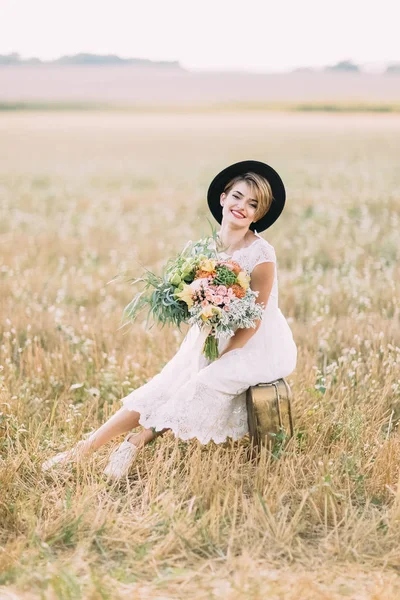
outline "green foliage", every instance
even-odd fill
[[[216,257],[215,243],[216,239],[216,232],[214,228],[211,235],[194,242],[189,241],[177,256],[168,259],[160,276],[146,268],[143,276],[130,281],[132,285],[143,283],[145,288],[136,294],[132,300],[125,308],[123,312],[123,321],[134,321],[143,310],[147,309],[146,327],[151,318],[163,327],[168,324],[178,327],[190,317],[187,303],[176,297],[176,293],[182,290],[184,285],[193,281],[199,262],[204,259]]]
[[[81,513],[78,517],[71,517],[71,519],[65,522],[65,524],[61,527],[59,532],[55,534],[51,537],[46,540],[49,546],[58,547],[74,547],[78,543],[79,535],[79,528],[81,524],[83,517]]]
[[[163,326],[167,324],[173,324],[179,327],[189,316],[188,309],[186,303],[175,298],[176,287],[171,283],[162,278],[159,278],[148,270],[148,277],[135,281],[143,281],[145,284],[145,289],[137,294],[124,310],[123,317],[129,320],[134,321],[143,308],[148,308],[147,321],[146,325],[151,317]]]
[[[217,285],[223,285],[228,286],[236,283],[237,279],[236,274],[224,265],[220,265],[216,267],[216,275],[214,278],[213,283]]]
[[[270,432],[269,434],[274,440],[273,446],[271,452],[273,457],[276,459],[280,458],[284,452],[284,450],[286,443],[290,437],[290,436],[282,426],[278,432]]]

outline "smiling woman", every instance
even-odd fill
[[[263,177],[254,173],[247,173],[234,178],[224,187],[224,193],[227,197],[231,191],[232,198],[239,201],[246,199],[246,191],[253,197],[248,197],[247,202],[250,208],[253,209],[252,216],[252,222],[256,222],[266,214],[270,208],[273,200],[273,195],[271,187],[268,181]],[[242,210],[233,206],[231,209],[233,215],[238,218],[245,218],[246,216]],[[251,228],[252,223],[249,224]]]
[[[155,377],[123,398],[120,410],[86,440],[82,440],[72,451],[61,453],[44,464],[45,470],[58,462],[67,462],[100,447],[113,437],[141,425],[146,429],[134,436],[130,433],[111,456],[105,471],[106,475],[117,479],[126,475],[140,447],[170,428],[176,437],[186,440],[196,438],[202,445],[209,442],[222,443],[229,437],[236,441],[249,432],[246,399],[246,392],[249,387],[288,376],[295,368],[297,360],[297,348],[288,324],[278,306],[277,264],[274,248],[255,231],[256,225],[262,230],[270,226],[282,212],[285,201],[285,190],[279,175],[269,166],[258,161],[242,161],[223,170],[210,184],[207,197],[209,206],[221,227],[211,249],[222,262],[229,258],[250,283],[250,287],[257,295],[256,301],[263,309],[256,314],[255,327],[244,326],[236,327],[231,337],[218,339],[217,360],[211,360],[203,355],[203,349],[208,333],[196,324],[191,326],[177,353]],[[217,285],[214,308],[223,304],[221,296],[229,291],[233,296],[238,285],[234,283],[228,291],[229,281]],[[210,274],[209,289],[214,284]]]

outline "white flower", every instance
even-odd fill
[[[208,279],[206,278],[197,278],[199,279],[195,279],[190,285],[190,289],[191,288],[193,292],[196,291],[198,291],[201,287],[202,286],[208,286]]]

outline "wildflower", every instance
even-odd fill
[[[175,294],[176,297],[183,301],[187,304],[188,308],[191,308],[193,304],[193,296],[192,298],[193,291],[190,285],[185,284],[182,291],[178,293]]]
[[[237,298],[242,298],[244,297],[246,293],[244,289],[240,285],[236,284],[232,284],[231,288],[234,294]]]
[[[207,271],[200,268],[196,271],[195,276],[195,278],[208,278],[206,277],[213,279],[213,278],[216,274],[216,271]]]
[[[226,260],[224,261],[219,261],[218,265],[223,265],[230,269],[231,271],[237,275],[242,271],[242,267],[236,262],[231,260]]]
[[[218,285],[215,290],[217,294],[225,295],[227,292],[227,287],[224,285]]]
[[[200,314],[201,317],[204,321],[212,317],[217,314],[221,314],[221,310],[217,307],[209,305],[208,306],[208,307],[203,308]]]
[[[247,290],[249,286],[249,279],[250,279],[248,275],[245,271],[240,271],[238,275],[237,276],[237,282],[243,289]]]
[[[201,289],[202,287],[206,287],[208,283],[208,282],[207,278],[201,278],[197,279],[197,277],[190,285],[191,290],[193,291],[197,291]]]
[[[206,259],[200,263],[200,269],[208,273],[211,273],[215,271],[216,263],[216,261],[212,259]]]
[[[212,306],[208,305],[207,307],[204,307],[200,314],[202,319],[205,320],[206,320],[212,316],[213,314],[212,310]]]

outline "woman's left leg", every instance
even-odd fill
[[[165,428],[161,431],[157,431],[153,428],[148,428],[136,433],[132,433],[127,440],[128,441],[137,447],[141,447],[145,445],[157,437],[163,434],[171,428]]]

